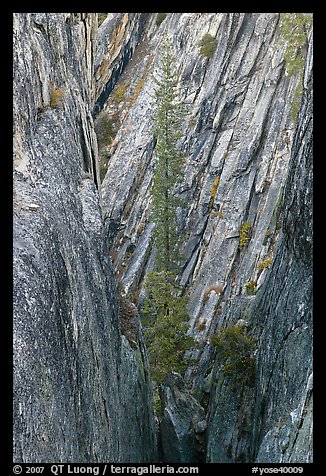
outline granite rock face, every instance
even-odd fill
[[[180,93],[189,107],[190,113],[184,125],[184,138],[181,146],[185,159],[184,181],[179,190],[180,196],[188,202],[188,207],[180,212],[180,232],[183,237],[183,251],[184,258],[181,282],[190,295],[189,308],[193,333],[199,341],[205,340],[215,326],[215,314],[223,307],[223,300],[245,295],[245,282],[258,279],[258,263],[273,252],[272,244],[277,241],[278,234],[273,217],[287,169],[294,126],[291,117],[291,101],[296,89],[298,78],[285,76],[283,59],[284,47],[280,46],[277,14],[184,14],[169,14],[160,27],[151,32],[144,55],[152,58],[150,68],[138,97],[132,104],[115,139],[115,149],[109,161],[107,173],[102,185],[102,198],[108,228],[116,230],[113,248],[118,254],[114,264],[116,271],[123,262],[123,286],[129,292],[136,288],[149,259],[150,221],[150,188],[154,163],[152,121],[153,104],[152,95],[154,84],[150,73],[158,68],[159,48],[163,35],[169,36],[175,48],[176,66],[180,73]],[[206,32],[216,37],[217,46],[212,59],[203,57],[197,44]],[[244,253],[238,253],[240,230],[246,220],[251,225],[251,239]],[[135,245],[135,253],[130,257],[126,252],[130,244]],[[210,291],[209,299],[205,300],[206,291],[211,287],[221,291]],[[263,282],[266,272],[259,276],[259,285]],[[138,74],[142,76],[143,61]],[[264,240],[267,231],[271,239]]]
[[[177,192],[188,205],[178,212],[183,257],[180,282],[189,300],[190,331],[199,346],[191,353],[184,379],[172,373],[161,388],[162,411],[159,432],[164,462],[304,462],[312,460],[312,329],[311,317],[312,182],[312,56],[311,39],[306,61],[304,99],[296,124],[290,114],[300,77],[285,74],[284,45],[280,40],[279,13],[169,13],[159,26],[156,14],[110,14],[98,30],[95,14],[15,14],[14,25],[14,146],[15,374],[15,461],[92,461],[155,462],[155,430],[147,362],[136,308],[131,301],[141,306],[146,273],[154,266],[155,252],[152,248],[151,183],[155,162],[153,126],[153,72],[157,71],[162,41],[167,35],[174,46],[180,94],[189,108],[180,143],[185,166],[184,179]],[[254,338],[255,380],[248,386],[232,387],[221,371],[223,365],[209,338],[226,325],[241,323]],[[111,145],[102,148],[106,155],[107,173],[100,184],[98,151],[93,122],[106,117],[117,117],[118,130]],[[206,32],[217,40],[212,58],[201,55],[199,43]],[[126,91],[118,103],[110,97],[116,86],[124,85]],[[124,296],[119,306],[113,272]]]
[[[127,64],[131,58],[139,41],[148,14],[142,13],[109,13],[99,29],[97,41],[96,55],[94,65],[96,102],[95,102],[93,114],[96,115],[101,111],[109,95]]]
[[[152,223],[150,217],[151,201],[150,190],[155,158],[151,116],[155,108],[152,98],[154,83],[151,73],[157,71],[163,36],[170,36],[175,52],[180,94],[189,107],[190,113],[184,124],[184,136],[180,144],[185,161],[184,180],[177,191],[188,205],[178,212],[183,255],[181,283],[189,299],[190,331],[199,344],[192,356],[197,361],[186,370],[185,379],[193,394],[208,410],[207,462],[284,461],[311,461],[310,447],[311,415],[309,410],[297,433],[289,425],[310,406],[311,322],[311,279],[309,237],[305,249],[306,272],[296,270],[296,266],[303,268],[297,242],[305,243],[307,230],[303,216],[311,217],[311,207],[300,210],[295,204],[303,203],[306,180],[311,172],[311,165],[288,171],[291,154],[292,160],[300,143],[299,135],[304,126],[293,122],[292,105],[300,78],[286,75],[284,56],[286,45],[281,42],[278,13],[170,13],[158,28],[154,27],[155,14],[150,15],[143,37],[143,53],[132,75],[144,82],[135,101],[120,105],[120,111],[127,109],[111,150],[106,174],[101,189],[107,232],[111,239],[111,256],[115,273],[125,292],[131,296],[143,296],[142,284],[155,259],[151,244]],[[256,385],[236,393],[220,380],[220,365],[209,337],[219,329],[239,321],[245,323],[256,340],[255,356],[257,368]],[[216,38],[216,48],[211,58],[202,57],[198,43],[206,32]],[[293,202],[282,200],[289,191],[288,180],[292,180]],[[279,439],[272,436],[275,428],[281,428]],[[165,399],[167,412],[175,405]],[[247,240],[243,234],[243,224],[248,227]],[[291,313],[289,299],[293,302],[295,318]],[[174,420],[182,422],[180,411]],[[290,440],[283,443],[285,432]],[[303,364],[304,354],[310,355]],[[311,64],[311,49],[307,61]]]
[[[313,127],[312,104],[312,41],[311,37],[306,65],[303,101],[298,117],[280,217],[282,233],[273,264],[262,287],[249,306],[231,305],[227,317],[231,322],[235,315],[245,315],[256,341],[256,380],[252,389],[244,389],[239,402],[239,393],[235,395],[225,383],[215,384],[211,394],[208,422],[207,462],[255,461],[259,463],[295,463],[312,462],[312,402],[313,380],[312,351],[312,153]],[[218,374],[218,364],[214,369],[214,379]]]
[[[159,421],[162,450],[164,462],[171,463],[188,463],[201,461],[203,454],[203,445],[204,439],[203,434],[206,428],[205,415],[205,410],[191,394],[185,390],[185,386],[182,377],[178,374],[173,372],[166,377],[160,388],[160,392],[161,404],[164,409]]]
[[[147,360],[139,332],[133,347],[120,330],[119,303],[111,266],[107,254],[106,238],[103,233],[103,220],[98,191],[97,145],[92,116],[94,89],[94,59],[97,23],[95,14],[17,13],[14,17],[14,305],[14,462],[145,462],[154,460],[155,442],[153,412]]]

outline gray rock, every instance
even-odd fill
[[[239,395],[234,394],[224,385],[216,387],[211,396],[208,425],[207,462],[235,461],[242,459],[259,463],[297,463],[312,462],[312,306],[312,157],[312,69],[311,65],[312,45],[310,40],[305,76],[305,90],[295,133],[289,171],[285,185],[284,200],[280,217],[282,224],[282,233],[272,267],[256,297],[244,313],[254,336],[257,340],[256,355],[256,379],[254,387],[243,392],[239,403]],[[241,430],[242,407],[246,408],[249,433],[244,447],[239,446],[239,439],[233,436]],[[235,314],[236,308],[234,304],[229,307],[229,320]],[[230,420],[233,411],[235,417]],[[217,439],[222,444],[216,445]],[[217,362],[216,373],[219,366]]]
[[[312,52],[309,46],[305,75],[305,95],[296,130],[290,112],[299,78],[285,76],[283,56],[286,45],[279,45],[278,13],[170,13],[158,29],[155,14],[111,14],[98,30],[94,14],[53,14],[39,13],[14,15],[14,170],[15,356],[14,444],[16,461],[152,461],[155,457],[154,424],[146,359],[141,336],[131,344],[119,331],[118,303],[108,252],[115,251],[114,270],[126,294],[138,289],[155,261],[155,250],[151,250],[151,181],[155,162],[152,114],[155,108],[151,97],[154,84],[150,73],[157,68],[163,35],[169,35],[174,45],[180,79],[180,93],[190,107],[190,115],[183,125],[184,137],[180,142],[185,162],[184,181],[177,190],[188,206],[178,213],[183,255],[181,283],[188,293],[191,331],[197,342],[196,362],[190,364],[184,376],[193,392],[186,391],[181,379],[174,374],[162,386],[163,414],[160,426],[165,462],[201,462],[207,441],[207,462],[312,462],[312,386],[311,261],[312,241],[311,144]],[[221,364],[208,338],[223,326],[244,321],[255,340],[256,377],[254,385],[237,392],[221,374]],[[101,108],[131,57],[133,64],[131,90],[139,79],[145,80],[137,98],[120,108],[122,125],[116,136],[105,179],[100,187],[96,139],[91,111],[96,115],[95,101]],[[211,59],[201,57],[198,42],[206,32],[216,37],[217,47]],[[251,223],[251,239],[239,250],[240,231],[244,220]],[[257,282],[257,295],[247,296],[244,286],[250,279]],[[258,264],[268,256],[272,264],[261,272]],[[58,107],[50,107],[53,90],[59,93]],[[192,393],[207,405],[207,415]],[[220,177],[215,194],[212,184]],[[222,292],[207,292],[214,287]]]
[[[150,70],[155,71],[159,57],[158,49],[162,36],[167,32],[175,46],[177,63],[181,73],[181,93],[185,98],[195,90],[190,117],[184,125],[185,135],[182,146],[186,158],[185,181],[180,188],[189,205],[182,223],[182,249],[184,253],[182,284],[192,289],[189,304],[192,329],[196,329],[195,323],[201,308],[201,301],[206,288],[212,285],[227,285],[227,297],[232,298],[244,292],[244,283],[251,279],[259,279],[257,265],[272,249],[262,245],[284,180],[290,155],[284,143],[284,130],[291,130],[290,98],[294,94],[297,79],[284,76],[282,58],[283,50],[279,47],[278,36],[274,34],[278,18],[277,14],[184,14],[168,14],[161,27],[149,37],[148,51],[154,52]],[[146,210],[145,220],[149,220],[151,179],[155,158],[152,154],[152,121],[153,103],[152,99],[153,81],[149,73],[138,98],[131,107],[116,138],[117,147],[109,162],[106,178],[102,184],[102,201],[108,219],[126,224],[127,234],[118,234],[113,246],[117,251],[130,239],[129,230],[135,230],[141,222],[135,210]],[[202,58],[196,45],[206,31],[217,37],[217,48],[211,60]],[[245,252],[238,259],[239,228],[247,218],[252,223],[252,237]],[[211,210],[210,205],[212,185],[218,175],[220,179]],[[134,276],[142,275],[146,261],[138,260],[139,272],[132,262]],[[213,321],[216,310],[213,305],[207,318]],[[205,333],[197,337],[202,340],[206,338]],[[266,275],[261,274],[259,286]],[[239,58],[242,58],[239,72]],[[277,240],[277,232],[273,238]]]
[[[282,220],[283,237],[278,253],[278,258],[266,284],[265,292],[259,299],[252,312],[265,314],[269,324],[262,340],[273,338],[275,349],[271,352],[274,357],[270,358],[268,384],[265,378],[261,385],[267,390],[267,404],[269,411],[262,426],[261,435],[278,420],[281,425],[280,436],[274,440],[274,445],[270,445],[268,435],[265,436],[259,447],[257,461],[302,462],[313,462],[312,433],[312,364],[312,229],[312,141],[313,135],[312,94],[313,82],[311,58],[312,54],[312,37],[310,41],[304,83],[305,88],[302,105],[299,114],[289,172],[285,187]],[[272,322],[278,323],[279,331],[273,328]],[[286,429],[287,438],[286,445],[282,439]],[[281,447],[282,452],[272,450],[276,446]],[[270,310],[266,313],[266,304]],[[278,349],[278,355],[273,354]]]
[[[305,225],[311,218],[311,206],[302,207],[305,200],[299,192],[305,189],[308,177],[301,168],[292,169],[291,190],[285,186],[292,148],[299,141],[291,115],[291,105],[300,78],[285,75],[283,56],[286,45],[280,45],[279,16],[273,13],[174,13],[168,15],[158,30],[148,33],[149,49],[153,54],[151,70],[155,72],[159,58],[158,47],[164,34],[169,35],[175,48],[177,67],[180,72],[180,92],[190,107],[190,116],[185,123],[181,146],[185,161],[184,181],[178,190],[188,205],[180,216],[181,246],[184,251],[183,272],[180,281],[188,293],[191,332],[199,344],[198,360],[187,369],[186,377],[196,395],[203,388],[210,393],[207,461],[255,461],[263,438],[277,424],[277,408],[288,416],[298,405],[308,377],[308,370],[297,370],[305,352],[311,356],[310,322],[301,325],[302,318],[291,319],[286,289],[294,302],[304,310],[310,309],[309,284],[311,240]],[[107,175],[102,185],[103,205],[109,219],[125,224],[128,233],[117,233],[112,246],[120,252],[122,261],[131,238],[137,244],[135,232],[140,222],[136,210],[146,210],[141,220],[150,221],[150,183],[155,160],[152,150],[152,77],[148,75],[140,95],[131,107],[116,138],[117,147],[109,162]],[[217,329],[240,319],[247,321],[249,330],[257,339],[258,382],[241,397],[232,392],[227,382],[220,382],[219,363],[214,367],[215,356],[209,338]],[[132,289],[131,277],[147,276],[148,260],[134,260],[128,265],[123,279]],[[217,47],[211,59],[201,57],[197,43],[206,32],[216,37]],[[239,251],[240,228],[246,220],[251,223],[251,240]],[[257,283],[257,295],[247,296],[245,284],[251,280]],[[307,268],[305,274],[295,270],[294,259],[301,261],[302,252]],[[280,250],[286,240],[293,256],[281,257]],[[206,301],[206,292],[213,286],[223,288],[222,294],[211,293]],[[261,271],[258,266],[268,256],[272,261],[270,267]],[[293,205],[281,205],[283,193],[293,198]],[[279,382],[283,363],[287,369],[282,391]],[[288,459],[297,457],[290,442],[285,454]],[[220,180],[215,194],[212,198],[212,187],[217,176]],[[289,215],[281,230],[281,212]],[[292,272],[297,278],[297,287],[290,283]],[[279,289],[279,295],[268,296],[270,289]],[[296,245],[304,236],[305,250]],[[289,368],[298,378],[297,384],[291,379]],[[292,316],[301,316],[302,310],[295,308]],[[308,441],[304,433],[295,441]],[[209,384],[207,378],[213,367],[212,380]],[[310,459],[308,446],[303,460]],[[301,206],[301,218],[297,214]]]
[[[205,420],[204,420],[197,422],[197,424],[195,426],[195,430],[194,428],[195,433],[199,433],[200,434],[204,433],[207,428],[207,421]]]
[[[95,88],[95,103],[93,111],[95,117],[102,109],[106,100],[114,87],[121,74],[132,57],[141,35],[148,14],[144,13],[109,13],[107,17],[101,25],[98,32],[97,41],[96,56],[94,62]]]
[[[160,392],[161,402],[164,409],[163,414],[160,418],[160,433],[164,463],[193,463],[200,461],[200,454],[201,446],[204,441],[200,435],[205,431],[204,414],[204,409],[190,393],[186,389],[182,378],[178,373],[169,373],[160,387]]]
[[[91,113],[92,103],[89,94],[93,87],[92,60],[94,56],[92,30],[95,19],[94,14],[18,13],[14,15],[14,294],[14,407],[14,461],[27,463],[62,462],[146,462],[155,460],[155,439],[151,392],[147,362],[141,336],[137,338],[135,350],[119,331],[119,308],[112,268],[108,259],[98,189],[97,145]],[[54,92],[60,92],[56,102]]]

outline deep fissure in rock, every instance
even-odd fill
[[[14,178],[15,182],[14,297],[15,386],[14,411],[14,459],[18,462],[145,462],[186,463],[211,462],[312,462],[312,272],[312,25],[307,25],[308,50],[296,47],[306,63],[306,71],[286,76],[285,55],[291,61],[288,45],[278,42],[284,28],[302,20],[299,14],[284,14],[282,29],[279,14],[169,13],[160,24],[156,14],[111,14],[95,38],[95,14],[17,13],[14,17]],[[188,299],[190,332],[196,343],[186,356],[187,367],[183,375],[168,373],[160,386],[159,433],[154,419],[150,373],[139,317],[148,293],[143,287],[155,262],[150,201],[156,143],[152,130],[152,71],[158,68],[159,48],[166,33],[172,43],[181,80],[180,94],[191,110],[183,124],[181,145],[185,173],[178,191],[187,205],[177,209],[177,225],[182,237],[183,268],[180,274],[181,294]],[[214,336],[223,336],[222,329],[231,330],[229,338],[246,347],[246,335],[254,338],[255,379],[253,384],[235,385],[234,375],[243,370],[227,341],[214,347]],[[110,137],[100,151],[100,161],[106,165],[99,184],[93,126],[106,115],[120,127],[108,127]],[[66,88],[61,100],[50,104],[52,71]],[[303,77],[303,100],[295,124],[291,114],[299,77]],[[200,55],[200,41],[208,31],[217,46],[210,56]],[[247,223],[249,232],[244,236],[243,224]]]

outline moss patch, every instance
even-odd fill
[[[59,88],[53,87],[51,88],[50,97],[50,107],[53,109],[58,109],[62,107],[63,105],[64,99],[66,92],[66,88],[63,87]]]
[[[250,280],[245,284],[246,294],[249,295],[255,295],[257,291],[257,285],[256,281],[252,280]]]
[[[259,271],[263,271],[264,269],[269,268],[272,262],[272,258],[270,257],[266,257],[264,260],[260,261],[258,265],[258,269]]]

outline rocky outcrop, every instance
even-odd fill
[[[116,275],[125,291],[136,302],[142,294],[142,283],[154,261],[151,243],[153,224],[150,219],[151,181],[155,158],[151,116],[154,108],[152,98],[154,83],[150,72],[157,70],[160,53],[159,46],[164,35],[170,37],[175,50],[176,69],[180,74],[180,94],[188,105],[190,113],[184,124],[184,137],[180,143],[185,161],[184,180],[177,191],[188,205],[179,211],[179,231],[182,238],[183,257],[181,283],[189,299],[191,332],[199,344],[192,356],[197,361],[188,368],[185,377],[192,387],[192,393],[205,403],[210,397],[209,412],[207,461],[231,462],[262,461],[264,451],[272,447],[266,435],[287,416],[301,413],[308,387],[308,372],[297,373],[302,388],[292,380],[290,368],[296,373],[300,364],[295,363],[295,352],[311,354],[309,312],[305,314],[309,328],[306,334],[291,329],[294,321],[284,318],[281,306],[288,309],[287,294],[278,300],[273,297],[277,311],[274,320],[267,296],[266,302],[257,313],[247,306],[258,302],[270,287],[275,288],[267,278],[274,269],[275,282],[283,272],[285,280],[293,267],[288,259],[289,269],[277,254],[282,234],[282,201],[295,131],[291,110],[300,77],[286,75],[284,56],[286,45],[280,41],[279,13],[260,13],[171,13],[157,29],[151,27],[147,35],[146,56],[152,62],[145,77],[143,61],[133,74],[143,79],[144,83],[136,99],[130,103],[110,154],[106,176],[102,184],[102,196],[108,235],[112,238],[111,256]],[[259,383],[239,393],[221,388],[220,374],[216,377],[219,365],[209,337],[218,330],[241,319],[255,335]],[[279,448],[269,453],[276,461],[311,459],[309,446],[300,457],[291,442],[286,453]],[[201,55],[198,43],[206,32],[216,38],[216,48],[211,58]],[[283,391],[273,390],[282,362],[289,366],[283,375],[284,379]],[[308,288],[296,289],[294,301],[303,303]],[[296,439],[298,445],[306,441],[307,432]],[[271,406],[281,409],[282,398],[284,415],[278,414]],[[263,338],[269,347],[263,351]],[[258,419],[252,429],[253,415]],[[293,393],[290,403],[287,395]]]
[[[313,375],[312,344],[312,294],[313,208],[313,183],[312,179],[313,151],[313,86],[312,63],[312,39],[311,37],[304,82],[303,102],[299,115],[287,181],[285,186],[282,224],[283,238],[276,261],[265,288],[265,296],[261,295],[253,309],[253,315],[265,314],[266,325],[261,342],[268,341],[268,336],[275,335],[273,343],[279,354],[270,359],[269,367],[261,386],[266,395],[266,408],[267,416],[262,426],[260,434],[263,438],[257,454],[257,462],[269,461],[290,462],[313,462],[312,409]],[[261,361],[263,365],[268,358],[268,354]],[[280,325],[276,333],[276,322]],[[277,401],[282,402],[277,409]],[[283,382],[278,381],[281,374]]]
[[[204,453],[204,446],[205,439],[203,435],[206,429],[205,410],[198,402],[185,388],[185,384],[182,378],[179,374],[173,372],[166,377],[160,388],[160,396],[163,412],[159,420],[160,425],[159,427],[161,439],[162,453],[163,461],[169,463],[185,463],[202,462]]]
[[[96,19],[94,14],[16,13],[14,19],[14,297],[14,462],[145,462],[154,460],[155,440],[151,393],[146,356],[138,328],[134,342],[130,343],[120,330],[119,303],[111,266],[108,258],[98,191],[97,145],[92,116],[94,85],[93,73],[95,45]]]
[[[133,54],[140,38],[148,14],[142,13],[109,13],[100,28],[97,39],[97,45],[95,61],[95,92],[96,100],[93,113],[95,116],[101,111],[108,97],[129,61]]]
[[[14,287],[14,342],[15,346],[14,461],[33,462],[85,462],[89,461],[153,462],[155,458],[154,425],[148,367],[135,303],[141,307],[144,278],[156,259],[151,243],[151,183],[155,159],[152,123],[154,81],[151,73],[157,70],[163,37],[170,36],[175,52],[180,94],[189,108],[180,145],[184,159],[184,179],[177,192],[188,206],[178,212],[183,257],[180,282],[189,300],[190,331],[198,345],[187,357],[189,364],[184,379],[172,373],[161,388],[160,438],[164,462],[312,462],[312,414],[311,233],[312,51],[308,52],[303,103],[296,128],[290,111],[300,77],[285,74],[284,52],[287,45],[281,42],[278,13],[169,13],[160,25],[155,14],[110,14],[97,31],[96,14],[32,14],[14,15]],[[223,362],[210,341],[212,335],[231,324],[241,324],[253,338],[254,379],[231,384],[222,371]],[[104,139],[100,154],[106,154],[107,174],[100,184],[97,140],[92,120],[97,116],[116,135]],[[206,32],[214,37],[217,45],[211,57],[201,54],[199,43]],[[109,93],[122,84],[124,93],[114,100]],[[119,301],[112,272],[119,281],[122,296]]]
[[[184,127],[183,154],[186,158],[185,179],[179,190],[181,196],[190,205],[180,213],[180,232],[183,236],[183,270],[181,282],[190,295],[189,308],[193,333],[202,341],[210,334],[215,321],[214,316],[224,307],[224,300],[245,294],[245,282],[258,279],[258,288],[263,281],[266,273],[259,274],[258,263],[266,257],[273,254],[273,244],[277,241],[278,231],[273,215],[284,180],[289,158],[293,124],[291,118],[291,99],[297,86],[297,78],[289,78],[284,73],[283,48],[279,45],[278,14],[169,14],[160,27],[153,32],[146,51],[153,56],[151,69],[156,69],[159,59],[159,45],[164,34],[171,36],[181,77],[180,90],[185,102],[189,104],[190,113]],[[115,139],[115,150],[109,161],[107,174],[102,184],[103,204],[110,230],[116,229],[114,248],[118,255],[114,262],[116,271],[123,262],[123,287],[130,292],[137,287],[149,257],[150,227],[150,190],[153,165],[153,138],[151,115],[153,110],[152,91],[154,86],[152,77],[149,73],[137,99],[131,106]],[[217,47],[211,60],[200,55],[198,43],[206,31],[217,38]],[[250,223],[251,239],[245,252],[239,253],[238,248],[241,225],[246,221]],[[130,244],[135,245],[134,254],[130,257],[125,253]]]
[[[312,41],[311,37],[304,82],[303,102],[299,113],[280,217],[282,234],[273,264],[263,285],[248,307],[234,303],[230,306],[226,319],[232,322],[244,314],[256,340],[256,382],[252,388],[236,393],[224,382],[218,384],[219,364],[214,367],[213,374],[214,386],[211,394],[208,423],[207,462],[255,461],[261,463],[295,463],[312,462],[312,402],[313,380],[312,353],[312,164],[312,138],[313,131],[312,108]]]

